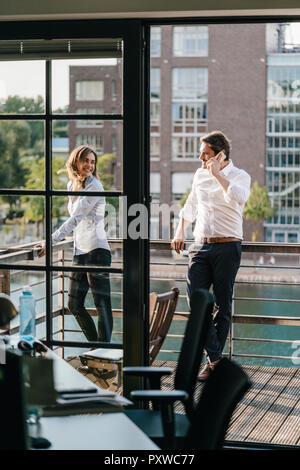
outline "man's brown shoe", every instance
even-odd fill
[[[207,363],[204,368],[198,376],[197,379],[200,382],[205,382],[208,378],[212,371],[220,360],[220,359],[213,362]]]

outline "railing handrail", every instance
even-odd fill
[[[258,315],[253,315],[237,314],[233,312],[233,317],[232,325],[237,323],[275,325],[281,325],[300,326],[300,317],[294,316]],[[243,252],[250,253],[279,253],[284,255],[291,254],[300,254],[300,244],[283,244],[264,242],[259,243],[255,242],[242,242],[242,248]],[[0,262],[8,258],[10,262],[13,257],[17,257],[18,262],[23,255],[27,259],[34,259],[39,251],[35,248],[36,242],[12,247],[6,249],[0,248]],[[57,270],[60,274],[56,277],[63,286],[52,294],[60,296],[61,305],[54,309],[53,316],[63,317],[71,313],[64,305],[64,295],[66,291],[63,287],[66,265],[60,270],[61,266],[57,265]],[[54,252],[60,252],[61,256],[54,262],[59,264],[66,262],[64,251],[66,249],[72,248],[73,244],[72,239],[68,239],[58,243],[53,248]],[[277,339],[279,340],[256,338],[243,338],[235,337],[232,330],[229,337],[232,350],[234,341],[260,341],[278,343],[291,343],[294,341]],[[240,297],[234,296],[234,300],[244,301],[245,300],[250,301],[289,302],[300,303],[300,299],[281,299]],[[152,240],[149,248],[159,251],[171,250],[170,245],[170,241],[164,240]],[[162,262],[150,263],[151,267],[160,266],[175,266],[180,268],[186,268],[187,262],[175,258],[172,263],[166,263]],[[187,320],[189,312],[175,311],[174,320]],[[251,265],[251,268],[263,268],[268,267],[276,270],[279,267],[290,269],[296,267],[292,266],[273,266]],[[65,328],[63,319],[61,325],[55,333],[59,333],[63,339],[65,332],[73,331]],[[269,356],[249,354],[246,357],[259,357],[280,358],[285,359],[290,358],[286,356]],[[116,247],[122,247],[122,240],[118,239],[109,240],[110,244]],[[43,323],[46,319],[46,313],[37,315],[37,323]],[[113,309],[113,317],[122,317],[122,309]],[[12,335],[18,331],[18,326],[16,323],[10,331]],[[97,315],[96,309],[87,309],[92,316]],[[167,337],[174,338],[183,338],[183,335],[174,335],[171,334]],[[194,241],[188,240],[184,243],[186,249]],[[236,354],[231,350],[230,355],[244,357],[246,354]],[[0,277],[3,276],[4,268],[0,269]],[[295,283],[284,282],[285,285],[295,285]],[[122,292],[116,292],[115,294],[122,296]],[[167,278],[163,279],[170,281],[175,279]],[[122,334],[122,331],[118,331],[117,334]],[[182,295],[179,297],[183,298],[186,296]],[[178,279],[179,282],[185,279]],[[34,284],[41,284],[42,281]],[[163,353],[169,350],[162,350]],[[171,350],[175,353],[179,351]],[[150,277],[155,279],[157,276]],[[251,279],[248,283],[252,283]]]

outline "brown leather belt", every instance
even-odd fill
[[[197,242],[202,243],[206,243],[210,244],[217,243],[236,242],[240,242],[243,240],[233,237],[215,237],[211,238],[206,238],[198,239]]]

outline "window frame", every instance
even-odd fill
[[[95,38],[122,38],[124,46],[123,67],[123,114],[87,115],[90,120],[108,120],[123,121],[123,157],[126,162],[123,166],[123,191],[92,192],[94,196],[127,197],[127,207],[137,202],[149,205],[149,169],[147,165],[147,158],[140,158],[136,161],[135,155],[144,155],[147,151],[145,133],[141,131],[141,124],[145,116],[149,115],[149,106],[146,107],[143,74],[145,69],[144,30],[140,20],[115,21],[109,20],[91,20],[73,21],[1,22],[0,40],[19,40],[34,39]],[[148,285],[149,273],[148,259],[149,241],[142,239],[133,240],[125,236],[123,242],[123,269],[91,267],[87,269],[74,266],[60,266],[58,270],[66,272],[84,271],[95,272],[109,272],[123,274],[123,343],[88,343],[90,347],[124,348],[124,365],[148,365],[148,328],[149,289]],[[14,270],[39,271],[46,273],[46,344],[51,348],[58,346],[73,347],[86,347],[86,342],[54,340],[52,324],[52,273],[57,271],[57,266],[52,263],[51,235],[52,231],[52,197],[57,196],[69,196],[69,191],[53,190],[52,185],[52,152],[51,147],[52,121],[86,119],[86,115],[74,114],[52,114],[51,109],[51,61],[47,59],[45,84],[46,94],[46,109],[44,115],[2,115],[1,119],[37,119],[45,122],[45,190],[0,189],[0,195],[43,195],[45,202],[46,234],[47,252],[44,266],[29,265],[0,264],[0,269]],[[131,389],[143,386],[143,380],[124,377],[123,387],[125,396],[129,396]],[[128,217],[128,225],[134,217]],[[80,195],[80,192],[73,192],[72,195]]]

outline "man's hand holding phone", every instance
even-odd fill
[[[223,168],[222,164],[226,157],[225,153],[222,151],[215,156],[211,158],[206,162],[206,166],[207,170],[211,173],[212,176],[214,176]]]

